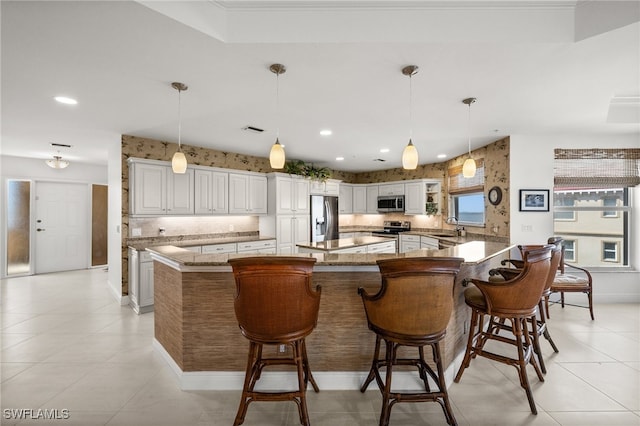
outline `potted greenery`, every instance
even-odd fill
[[[324,167],[317,167],[312,164],[308,164],[303,161],[299,160],[292,160],[285,163],[284,171],[287,173],[307,177],[312,180],[315,180],[323,182],[330,178],[331,174],[331,169]]]

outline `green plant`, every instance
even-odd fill
[[[287,173],[292,174],[308,177],[313,180],[326,181],[331,175],[331,169],[324,167],[317,167],[312,164],[308,164],[303,161],[299,160],[292,160],[285,163],[284,171]]]
[[[427,202],[425,206],[425,211],[427,215],[434,215],[438,213],[438,205],[435,203],[431,202]]]

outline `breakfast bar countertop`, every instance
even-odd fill
[[[480,241],[474,241],[442,249],[420,249],[405,253],[396,254],[374,253],[370,254],[312,253],[296,254],[292,256],[313,257],[317,259],[316,266],[375,266],[378,259],[405,257],[433,256],[438,257],[460,257],[465,259],[464,263],[472,265],[481,263],[491,258],[509,251],[514,246],[503,243]],[[193,267],[206,267],[221,266],[230,267],[227,262],[231,258],[256,256],[256,253],[234,254],[207,254],[195,253],[183,248],[170,245],[147,247],[153,258],[160,261],[164,260],[173,267],[180,270]],[[268,257],[277,255],[264,255]]]

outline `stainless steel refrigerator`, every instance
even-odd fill
[[[311,242],[318,242],[328,240],[339,239],[338,228],[338,197],[334,196],[327,196],[311,195],[311,217],[310,226]]]

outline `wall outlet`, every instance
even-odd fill
[[[142,235],[142,231],[141,228],[133,228],[132,227],[131,232],[132,237],[140,237]]]
[[[533,228],[532,225],[522,225],[521,227],[521,231],[524,232],[532,232]]]
[[[278,352],[281,353],[285,353],[286,351],[286,345],[282,344],[278,345]]]

